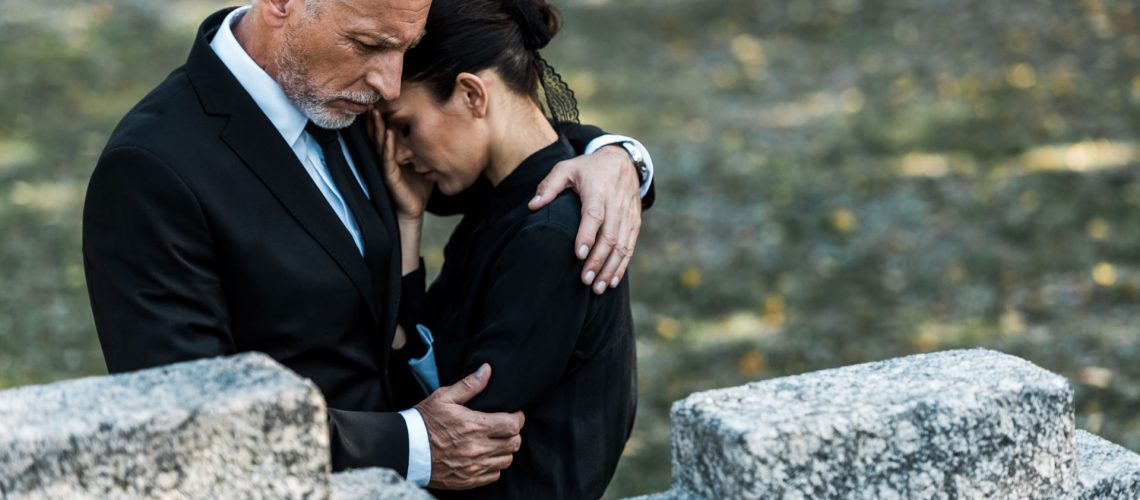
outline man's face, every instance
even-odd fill
[[[277,57],[278,80],[287,95],[311,121],[324,128],[339,129],[351,125],[356,117],[381,99],[390,100],[399,97],[402,66],[404,53],[418,41],[423,31],[431,0],[304,0],[311,4],[297,9],[284,27],[283,43]]]

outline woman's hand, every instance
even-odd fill
[[[400,165],[396,159],[394,134],[387,129],[379,110],[373,110],[370,127],[377,150],[380,151],[383,175],[390,193],[395,203],[399,218],[403,220],[412,220],[422,218],[429,198],[433,190],[434,183],[415,173],[411,165]]]

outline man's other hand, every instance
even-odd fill
[[[529,205],[530,210],[537,210],[551,202],[567,187],[573,188],[580,196],[582,204],[582,219],[576,239],[574,251],[578,258],[586,260],[581,277],[583,282],[591,287],[595,293],[601,294],[608,288],[616,287],[624,277],[636,245],[641,225],[642,208],[638,175],[628,155],[621,147],[610,145],[602,148],[590,155],[586,155],[560,162],[540,184],[536,195]]]
[[[426,425],[431,449],[431,476],[429,487],[447,490],[465,490],[489,484],[499,479],[500,472],[511,465],[514,453],[520,449],[521,443],[520,433],[524,423],[523,412],[488,414],[467,409],[464,405],[487,386],[491,373],[491,365],[483,364],[477,371],[456,384],[440,388],[416,406]]]

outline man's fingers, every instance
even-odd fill
[[[631,248],[634,242],[630,237],[639,214],[630,210],[630,204],[626,203],[620,207],[616,215],[621,214],[617,216],[618,228],[618,241],[606,259],[601,271],[597,272],[597,281],[594,281],[594,293],[600,295],[605,292],[605,288],[616,287],[618,283],[616,279],[622,262],[633,252]]]
[[[639,219],[630,232],[630,245],[627,253],[621,262],[615,275],[611,278],[610,283],[611,288],[616,288],[618,285],[624,278],[636,247],[637,239],[639,235],[640,227],[640,221]]]
[[[600,295],[608,288],[614,285],[613,279],[616,275],[621,263],[629,253],[628,249],[631,223],[625,209],[618,212],[627,215],[620,217],[619,228],[617,232],[618,240],[616,244],[613,248],[604,265],[598,274],[598,278],[592,288],[595,293]]]
[[[605,220],[601,222],[601,229],[589,255],[588,259],[583,269],[583,282],[591,286],[596,292],[600,282],[604,292],[605,282],[597,279],[602,271],[613,250],[619,244],[619,234],[622,218],[613,213],[605,211]],[[587,221],[583,219],[583,226]]]
[[[449,386],[440,388],[436,392],[441,400],[461,405],[465,404],[481,392],[486,386],[491,374],[491,368],[489,364],[484,363],[477,371],[469,375],[457,383]]]
[[[489,459],[489,469],[498,472],[507,469],[513,462],[513,454],[506,455],[498,456]]]
[[[525,423],[525,418],[521,410],[510,414],[503,413],[487,414],[485,422],[489,430],[488,437],[498,439],[507,439],[518,436]]]
[[[555,199],[557,195],[569,187],[574,186],[570,168],[565,168],[562,162],[553,169],[539,185],[534,196],[528,205],[531,210],[537,210],[545,206]]]
[[[606,217],[606,212],[604,204],[596,198],[582,199],[581,223],[575,239],[575,255],[581,260],[585,260],[597,241],[598,234]],[[593,276],[588,275],[590,271],[597,272],[599,268],[595,267],[591,269],[583,268],[583,282],[588,285],[593,282]]]

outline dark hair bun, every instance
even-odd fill
[[[525,47],[529,50],[538,50],[546,47],[559,30],[560,26],[560,12],[547,0],[505,0],[507,9],[519,25]]]

